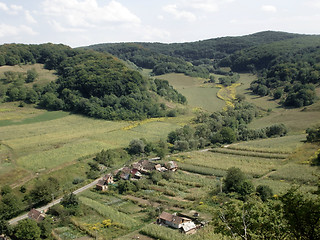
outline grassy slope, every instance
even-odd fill
[[[157,78],[167,80],[170,84],[187,98],[188,104],[192,107],[197,108],[201,108],[205,110],[213,112],[215,111],[219,111],[225,106],[225,102],[217,97],[217,93],[220,89],[213,87],[213,84],[204,84],[204,79],[190,77],[183,74],[170,73],[170,74],[161,75],[156,77]]]
[[[256,79],[256,76],[248,74],[241,74],[240,82],[242,85],[237,88],[237,92],[245,95],[247,101],[253,103],[259,107],[265,110],[272,110],[269,115],[262,118],[255,119],[249,126],[251,128],[260,128],[274,124],[279,123],[284,123],[288,127],[291,132],[290,134],[300,134],[305,132],[306,128],[315,124],[320,123],[320,103],[319,101],[312,105],[307,107],[302,108],[286,109],[282,108],[278,103],[268,96],[262,97],[255,95],[253,95],[249,89],[251,82]]]
[[[50,70],[44,69],[43,64],[35,64],[31,65],[26,65],[6,66],[1,66],[0,69],[0,78],[1,80],[4,76],[4,72],[9,71],[25,73],[26,74],[28,70],[30,70],[34,68],[37,71],[38,75],[38,79],[36,82],[29,84],[25,84],[27,85],[31,85],[35,83],[39,84],[40,85],[44,85],[48,83],[57,79],[57,77],[54,73],[56,72],[54,70]]]

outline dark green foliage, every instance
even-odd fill
[[[258,187],[257,185],[256,191],[258,195],[261,199],[263,201],[265,201],[273,196],[273,192],[271,188],[269,186],[265,185],[259,185]]]
[[[307,195],[297,191],[297,189],[292,188],[285,194],[281,198],[283,205],[284,217],[288,222],[290,231],[291,231],[296,239],[313,240],[320,239],[320,202],[319,195],[316,197]]]
[[[247,129],[246,124],[250,123],[255,117],[259,115],[259,112],[255,106],[249,103],[242,101],[236,101],[234,109],[230,108],[226,111],[212,113],[211,115],[204,113],[199,113],[194,121],[197,125],[195,128],[187,125],[182,128],[176,130],[169,133],[167,141],[174,145],[173,150],[183,151],[193,149],[202,148],[210,144],[221,144],[232,143],[236,141],[245,141],[260,138],[264,138],[276,136],[283,136],[287,134],[287,128],[282,124],[278,124],[260,129]]]
[[[135,184],[130,181],[122,180],[121,180],[117,182],[118,186],[118,190],[120,194],[121,194],[131,191],[137,191],[137,188]]]
[[[116,157],[114,151],[110,150],[103,150],[99,153],[98,153],[94,159],[96,161],[101,164],[106,165],[104,166],[111,167],[114,163],[114,158]]]
[[[225,86],[229,86],[236,82],[240,79],[240,75],[238,74],[231,74],[233,75],[219,78],[220,85],[221,84]]]
[[[157,157],[160,157],[160,159],[164,159],[168,153],[168,146],[166,142],[162,140],[161,139],[153,149],[153,153],[154,151]]]
[[[5,186],[1,187],[1,195],[3,196],[12,192],[12,188],[8,185],[3,185]]]
[[[20,188],[20,192],[22,193],[26,193],[27,189],[25,185],[22,185]]]
[[[41,220],[38,224],[38,228],[39,227],[41,231],[40,238],[43,239],[50,239],[53,227],[53,225],[54,223],[52,218],[48,217],[46,217],[42,222]]]
[[[221,143],[229,143],[229,144],[234,142],[236,139],[236,134],[232,128],[228,127],[224,127],[224,129],[223,127],[219,133],[221,136]]]
[[[35,184],[34,188],[30,191],[30,196],[32,200],[34,205],[41,205],[47,203],[51,201],[58,195],[58,191],[60,190],[60,185],[57,179],[53,178],[54,177],[50,177],[46,180],[38,180]]]
[[[15,228],[15,230],[16,230],[14,235],[20,240],[37,240],[41,239],[40,237],[41,233],[41,230],[35,221],[30,219],[25,219],[23,220],[18,222],[18,224]]]
[[[18,215],[22,209],[22,203],[20,199],[15,194],[11,193],[6,193],[8,194],[3,195],[1,199],[0,206],[0,219],[9,219],[14,217]]]
[[[283,124],[276,124],[269,127],[266,127],[266,133],[267,137],[279,136],[282,137],[280,136],[284,136],[286,135],[288,131],[285,125]]]
[[[152,182],[157,184],[162,178],[162,174],[158,171],[152,171],[150,175],[150,180],[151,178]]]
[[[251,181],[248,180],[242,171],[238,168],[232,167],[227,170],[227,174],[225,179],[224,180],[224,190],[229,193],[234,192],[238,193],[239,194],[243,197],[244,197],[250,194],[254,191],[254,187]]]
[[[275,239],[279,240],[282,239],[293,239],[288,237],[289,233],[287,227],[286,222],[281,211],[278,203],[274,202],[263,203],[260,199],[253,197],[244,202],[239,200],[232,199],[221,206],[219,210],[216,212],[216,216],[212,219],[215,227],[215,231],[231,237],[235,239],[241,239],[245,240],[252,239]]]
[[[8,221],[5,220],[0,218],[0,233],[6,235],[6,236],[10,236],[12,234],[12,230],[13,230],[11,226],[9,225]]]
[[[68,215],[73,215],[73,216],[78,214],[79,212],[79,200],[77,196],[75,194],[71,193],[70,194],[66,194],[62,199],[60,204],[66,209]]]
[[[36,70],[33,68],[32,69],[27,71],[27,76],[25,82],[28,83],[33,82],[38,78],[38,74]]]
[[[133,140],[129,143],[129,145],[128,150],[129,154],[133,155],[137,155],[141,154],[145,152],[145,147],[146,145],[144,141],[140,139],[135,139]]]
[[[77,196],[75,194],[72,193],[68,194],[64,195],[64,196],[61,201],[61,205],[65,207],[66,208],[77,208],[79,205],[79,200]]]
[[[283,94],[283,90],[281,89],[276,89],[273,94],[274,99],[280,99],[281,98]]]
[[[99,177],[100,175],[100,168],[98,162],[89,162],[88,164],[90,168],[88,172],[86,172],[87,178],[90,179],[95,179]]]
[[[71,182],[76,185],[81,183],[85,180],[82,178],[73,178],[75,179]]]
[[[290,107],[300,107],[312,104],[316,99],[316,94],[313,86],[320,83],[320,60],[318,56],[320,52],[319,47],[320,40],[319,36],[303,36],[301,37],[259,46],[235,53],[230,57],[231,67],[233,71],[258,71],[259,79],[251,83],[251,90],[255,93],[261,96],[272,95],[275,99],[284,98],[283,105]]]
[[[231,60],[225,57],[239,50],[263,44],[291,38],[299,37],[299,35],[277,32],[267,31],[241,37],[229,37],[212,39],[201,41],[186,43],[163,44],[159,43],[128,43],[106,44],[100,44],[87,47],[88,48],[103,52],[108,52],[122,59],[131,61],[139,67],[153,69],[153,73],[157,75],[173,72],[180,73],[184,73],[191,76],[196,76],[208,78],[209,76],[209,72],[213,72],[217,73],[216,64],[217,60],[224,60],[220,62],[220,66],[230,66]]]
[[[180,103],[184,104],[186,103],[186,99],[183,95],[179,93],[170,85],[168,81],[164,80],[155,79],[154,82],[156,87],[155,91],[156,91],[158,95],[162,96],[168,100],[172,100],[171,101]]]
[[[306,131],[307,135],[307,141],[310,142],[319,142],[320,140],[320,126],[315,126],[310,128],[309,127]]]

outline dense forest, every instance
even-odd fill
[[[37,103],[40,107],[52,110],[64,110],[83,114],[93,117],[112,120],[119,119],[141,119],[151,117],[156,117],[165,116],[168,112],[165,105],[157,102],[157,93],[168,100],[181,103],[185,103],[186,99],[169,85],[167,81],[151,80],[143,78],[141,74],[128,68],[118,60],[109,54],[102,53],[86,50],[74,50],[66,46],[62,45],[45,44],[41,45],[21,45],[13,44],[0,46],[0,65],[10,65],[39,63],[44,64],[45,68],[56,70],[58,76],[58,80],[45,86],[40,86],[34,83],[32,88],[25,88],[24,83],[32,82],[36,77],[36,73],[30,70],[25,78],[22,74],[9,71],[5,72],[1,92],[6,101],[24,101],[28,103]]]
[[[184,73],[191,76],[208,77],[209,72],[213,72],[217,70],[217,65],[218,61],[237,51],[262,44],[273,42],[285,39],[297,38],[299,35],[295,34],[278,32],[267,31],[246,36],[238,37],[228,37],[218,38],[194,42],[165,44],[163,43],[148,43],[144,42],[140,43],[119,43],[99,44],[86,47],[100,52],[108,52],[122,59],[131,61],[139,67],[153,69],[153,73],[156,75],[173,72]]]

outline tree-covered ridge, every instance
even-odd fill
[[[130,120],[164,116],[167,114],[165,105],[157,103],[157,96],[150,91],[158,91],[169,100],[184,103],[183,96],[182,97],[167,84],[161,84],[157,82],[159,86],[151,87],[155,84],[141,76],[141,74],[128,68],[116,58],[106,53],[100,53],[89,50],[77,49],[75,50],[63,45],[46,44],[40,45],[22,45],[13,44],[0,46],[0,55],[6,60],[2,63],[10,65],[32,63],[43,63],[46,68],[57,70],[58,80],[43,87],[33,84],[33,88],[25,88],[24,81],[23,76],[15,73],[6,75],[13,76],[7,89],[5,99],[9,101],[15,101],[19,100],[31,103],[38,103],[41,107],[52,110],[64,110],[84,114],[93,117],[112,120],[119,119],[130,119]]]
[[[217,61],[225,58],[237,51],[262,44],[288,39],[295,38],[301,35],[296,34],[267,31],[240,37],[227,37],[204,40],[195,42],[177,43],[166,44],[164,43],[149,43],[145,42],[137,43],[110,43],[93,45],[85,48],[93,49],[102,52],[108,52],[122,59],[131,61],[139,67],[153,69],[153,73],[156,75],[173,72],[180,73],[184,73],[191,76],[208,77],[209,72],[214,72],[218,66],[217,65]]]

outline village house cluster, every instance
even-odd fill
[[[170,161],[164,164],[163,165],[150,160],[141,160],[138,162],[132,163],[130,167],[126,166],[117,170],[113,172],[113,174],[110,173],[106,175],[100,180],[98,182],[96,185],[96,189],[102,191],[106,191],[108,188],[108,186],[115,183],[113,176],[118,176],[118,179],[135,181],[140,179],[144,176],[142,175],[147,175],[151,173],[153,171],[157,171],[161,172],[170,171],[175,172],[178,168],[178,166],[176,162],[172,161]]]

